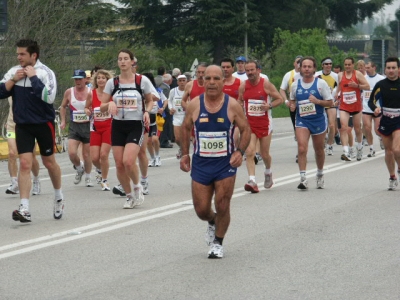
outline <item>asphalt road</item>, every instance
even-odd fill
[[[0,162],[0,187],[3,193],[0,202],[0,299],[277,299],[400,299],[400,267],[399,263],[400,241],[400,191],[387,191],[388,177],[382,152],[376,140],[377,157],[367,158],[365,153],[362,161],[344,162],[340,160],[341,148],[334,146],[334,156],[327,157],[325,168],[325,190],[316,190],[314,182],[316,167],[311,144],[308,159],[309,191],[297,191],[299,179],[298,167],[295,161],[296,148],[289,119],[275,120],[275,131],[271,148],[274,185],[270,190],[263,189],[263,167],[259,164],[256,169],[257,181],[260,185],[260,194],[250,194],[242,189],[248,177],[245,164],[239,169],[231,209],[231,225],[224,241],[225,258],[218,260],[207,259],[208,248],[203,240],[207,224],[197,219],[191,202],[190,175],[179,170],[179,164],[175,157],[176,149],[162,149],[162,167],[149,169],[150,192],[142,206],[131,210],[122,209],[124,198],[102,191],[99,186],[88,188],[81,184],[76,187],[73,183],[74,173],[66,153],[57,155],[63,174],[63,189],[66,199],[65,214],[60,221],[52,218],[53,192],[45,169],[41,169],[42,195],[31,197],[30,206],[32,223],[24,224],[11,220],[11,212],[19,205],[19,197],[3,194],[9,183],[6,162]],[[112,186],[117,183],[113,163],[109,179]]]

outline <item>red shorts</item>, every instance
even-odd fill
[[[260,138],[265,137],[269,135],[271,131],[271,125],[269,119],[263,118],[262,119],[260,118],[259,120],[255,119],[257,120],[252,119],[248,120],[250,126],[251,132],[255,134],[257,138]]]
[[[112,145],[111,144],[111,128],[109,125],[108,127],[95,129],[97,130],[95,131],[91,131],[90,134],[90,146],[101,146],[103,142],[104,143]]]

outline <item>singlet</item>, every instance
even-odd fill
[[[198,84],[198,80],[193,80],[193,83],[191,91],[189,97],[191,98],[189,99],[194,99],[195,97],[199,96],[205,92],[205,90],[204,86],[199,86]]]
[[[271,115],[271,110],[265,111],[261,109],[261,105],[265,102],[269,103],[269,98],[267,94],[264,89],[264,78],[260,78],[258,84],[254,86],[251,84],[249,80],[245,80],[245,88],[243,96],[245,111],[248,121],[251,127],[255,126],[260,127],[256,125],[268,126]]]
[[[215,113],[208,112],[205,107],[204,94],[200,96],[200,107],[199,116],[194,123],[195,142],[194,145],[194,155],[198,157],[216,158],[227,157],[229,158],[234,151],[234,142],[233,135],[235,125],[228,119],[228,110],[229,96],[225,94],[224,97],[224,102],[220,110]]]
[[[101,127],[105,127],[110,126],[112,118],[108,111],[104,112],[101,112],[100,109],[101,102],[98,97],[96,88],[92,91],[92,102],[93,118],[93,122],[94,128]]]
[[[241,82],[242,81],[238,78],[235,78],[233,84],[229,85],[224,85],[223,87],[223,91],[226,95],[227,94],[233,98],[235,98],[237,101],[239,94],[239,89]]]
[[[317,77],[309,88],[305,88],[302,84],[302,81],[299,79],[297,82],[297,87],[295,96],[296,100],[296,117],[299,117],[307,119],[314,119],[317,115],[321,115],[325,114],[325,110],[323,106],[319,105],[316,105],[308,100],[311,93],[313,95],[319,100],[323,100],[323,98],[319,91],[318,86],[318,82],[319,78]]]
[[[352,81],[358,84],[358,80],[356,76],[356,71],[354,70],[350,79],[346,79],[346,73],[344,72],[341,80],[339,84],[341,89],[340,102],[340,109],[349,112],[358,112],[362,111],[361,92],[359,88],[352,88],[347,85]]]
[[[75,123],[85,123],[89,122],[89,118],[84,111],[84,110],[86,103],[86,99],[84,100],[80,100],[76,99],[74,91],[76,90],[73,86],[71,89],[70,87],[71,93],[71,98],[69,106],[70,112],[70,120]],[[89,89],[86,86],[85,89]]]
[[[178,87],[176,87],[171,90],[168,105],[169,103],[170,108],[174,108],[176,111],[174,115],[184,115],[185,113],[182,106],[182,97],[184,93],[184,91],[180,91]]]

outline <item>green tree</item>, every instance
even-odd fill
[[[380,25],[376,27],[375,28],[373,34],[373,38],[376,39],[386,39],[390,37],[390,33],[386,26]]]

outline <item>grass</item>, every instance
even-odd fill
[[[272,114],[273,118],[279,118],[288,117],[290,116],[289,109],[284,103],[279,106],[272,109]]]

